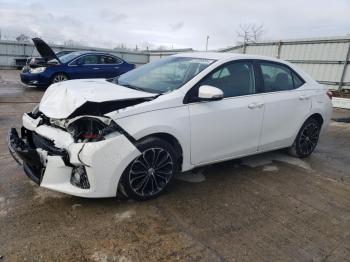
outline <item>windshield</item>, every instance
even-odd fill
[[[73,52],[68,54],[67,54],[60,57],[59,58],[62,63],[66,63],[81,55],[83,53],[79,52]]]
[[[214,60],[198,58],[182,57],[168,57],[142,66],[136,69],[130,71],[114,79],[113,82],[117,84],[140,90],[147,92],[158,93],[165,93],[177,89],[190,80],[196,75],[210,65]]]
[[[65,55],[72,53],[74,51],[60,51],[56,53],[56,56],[59,58]]]

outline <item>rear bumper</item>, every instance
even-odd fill
[[[130,162],[140,154],[139,150],[123,135],[118,133],[107,139],[97,142],[75,143],[68,133],[60,129],[44,125],[37,126],[37,124],[27,113],[23,117],[24,127],[21,128],[21,137],[13,127],[9,132],[8,139],[9,149],[15,160],[20,163],[23,163],[24,170],[27,176],[42,187],[68,194],[83,197],[93,198],[104,197],[111,197],[116,196],[119,179]],[[77,185],[74,175],[82,171],[85,182],[81,180],[81,183],[89,186]]]

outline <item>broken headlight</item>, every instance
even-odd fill
[[[117,131],[115,124],[111,121],[107,123],[98,118],[90,117],[82,117],[67,125],[67,131],[72,134],[73,137],[76,142],[91,142],[103,140],[106,135],[113,132]]]

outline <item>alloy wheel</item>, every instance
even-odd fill
[[[313,151],[317,144],[319,136],[319,126],[315,123],[311,122],[305,126],[301,133],[299,141],[299,146],[301,153],[305,154],[309,154]]]
[[[145,197],[149,197],[155,195],[164,189],[170,180],[173,174],[174,163],[170,153],[161,148],[151,148],[146,150],[138,157],[134,160],[131,166],[129,173],[129,183],[134,193],[140,196]]]
[[[59,75],[54,76],[53,81],[53,83],[56,83],[68,80],[67,76],[66,76],[62,74],[57,74]]]

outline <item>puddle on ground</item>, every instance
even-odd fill
[[[82,204],[74,204],[70,207],[74,210],[78,208],[83,206],[82,205]]]
[[[122,255],[114,256],[116,255],[109,255],[101,251],[97,251],[91,256],[91,260],[95,262],[105,262],[110,261],[127,262],[131,262],[131,260],[126,257]]]
[[[203,170],[199,170],[201,171],[193,172],[189,171],[189,172],[182,173],[176,176],[175,179],[180,180],[185,182],[196,183],[204,182],[205,181],[205,177],[203,173]]]
[[[129,219],[137,213],[133,210],[129,210],[124,212],[118,213],[116,213],[114,217],[116,222],[118,223],[126,220]]]
[[[263,171],[266,172],[271,172],[278,171],[279,169],[277,166],[273,165],[267,165],[263,167]]]
[[[335,127],[343,128],[345,130],[350,130],[350,125],[349,123],[341,122],[332,121],[330,124],[330,126]]]
[[[3,197],[0,197],[0,218],[3,217],[4,217],[8,214],[9,208],[8,209],[9,205],[9,200],[7,200]]]
[[[33,200],[37,201],[41,203],[45,202],[46,200],[54,198],[55,199],[57,199],[69,197],[68,195],[50,190],[42,187],[38,187],[37,185],[35,186],[33,186],[34,195]]]
[[[270,165],[274,162],[272,161],[278,161],[282,162],[299,167],[308,171],[312,171],[312,169],[310,165],[305,161],[299,158],[287,155],[286,153],[276,152],[271,152],[244,158],[242,160],[242,164],[253,168],[258,167]]]

